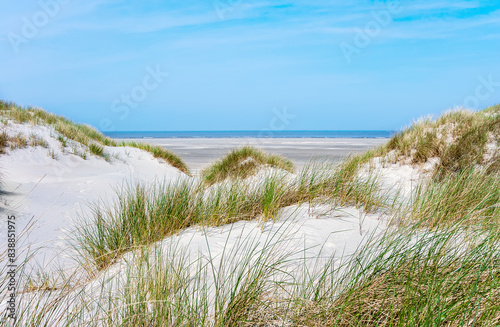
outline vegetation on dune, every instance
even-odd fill
[[[375,156],[385,157],[394,162],[409,159],[411,163],[426,163],[431,157],[439,158],[439,162],[435,172],[435,178],[440,179],[447,175],[461,172],[479,164],[489,166],[491,171],[498,166],[499,157],[497,151],[488,154],[488,142],[495,148],[500,144],[500,104],[478,112],[461,110],[448,112],[434,120],[426,119],[418,121],[408,128],[396,134],[384,145],[373,152]]]
[[[88,125],[75,123],[62,116],[55,115],[42,109],[30,107],[23,108],[11,103],[0,100],[0,116],[14,121],[18,123],[30,123],[36,125],[44,125],[53,127],[59,133],[62,138],[61,143],[65,144],[68,139],[76,141],[89,148],[90,152],[98,156],[108,158],[103,146],[128,146],[142,149],[151,153],[156,157],[164,160],[174,167],[187,174],[189,174],[188,168],[181,158],[168,150],[142,143],[130,142],[125,142],[119,143],[101,133],[94,128]]]
[[[5,149],[8,145],[9,138],[8,134],[4,131],[1,133],[0,134],[0,154],[1,154],[5,153]]]
[[[422,232],[414,226],[408,229],[391,232],[365,246],[350,261],[345,268],[346,273],[335,283],[333,288],[328,288],[319,298],[304,305],[304,301],[298,301],[296,324],[303,326],[460,326],[464,325],[487,326],[497,326],[500,322],[500,236],[498,229],[481,232],[461,229],[456,227],[432,232]]]
[[[88,147],[90,152],[95,155],[98,156],[105,157],[106,154],[105,153],[103,146],[100,145],[96,143],[90,143]]]
[[[168,235],[194,225],[218,226],[241,220],[251,220],[260,217],[265,221],[275,219],[280,208],[295,204],[316,202],[329,203],[336,206],[353,205],[361,207],[366,211],[372,211],[384,206],[385,196],[381,194],[375,177],[360,178],[351,171],[353,165],[343,165],[336,167],[327,164],[323,165],[309,165],[297,176],[291,179],[287,176],[276,173],[268,174],[262,181],[255,183],[247,183],[238,179],[206,189],[199,181],[190,179],[181,179],[175,182],[159,184],[153,187],[138,186],[118,195],[119,201],[111,208],[96,206],[93,218],[82,223],[78,236],[83,255],[99,269],[105,268],[124,253],[138,247],[156,242]]]
[[[248,146],[235,149],[221,159],[202,171],[202,177],[207,185],[211,185],[222,181],[228,178],[241,178],[243,179],[256,173],[261,168],[266,166],[285,170],[290,172],[294,172],[294,166],[291,161],[281,156],[272,154],[268,154],[258,149]]]
[[[450,226],[456,224],[486,228],[500,227],[500,177],[499,173],[491,174],[485,169],[478,169],[470,168],[455,174],[448,174],[439,181],[431,180],[416,187],[411,196],[395,213],[396,220],[403,223],[418,222],[423,226],[433,228]]]
[[[154,157],[163,159],[174,167],[178,168],[181,171],[189,175],[189,170],[186,164],[182,160],[181,158],[172,152],[160,146],[156,146],[145,143],[140,143],[131,141],[129,142],[123,142],[118,145],[123,146],[128,146],[141,149],[151,153]]]
[[[451,122],[457,126],[451,130],[462,145],[459,149],[469,155],[483,146],[476,142],[479,129],[477,119],[489,123],[487,131],[492,131],[495,126],[496,117],[482,114],[480,119],[470,112],[451,112],[433,122],[420,123],[391,139],[388,144],[360,155],[349,157],[337,166],[319,163],[308,165],[296,177],[274,174],[264,179],[260,185],[250,185],[241,180],[262,162],[274,162],[284,167],[283,161],[252,148],[237,149],[205,170],[202,175],[202,184],[192,181],[178,182],[146,190],[143,186],[128,192],[116,207],[107,210],[97,209],[91,228],[84,228],[80,242],[90,260],[101,270],[124,253],[135,247],[155,242],[174,232],[193,225],[204,225],[217,226],[240,220],[248,220],[262,217],[266,220],[273,219],[280,208],[301,203],[327,202],[336,205],[354,205],[368,211],[383,209],[392,214],[396,223],[401,224],[419,223],[421,227],[439,228],[457,224],[486,228],[499,224],[497,205],[500,200],[500,175],[492,174],[490,166],[482,170],[474,169],[469,156],[459,156],[464,162],[462,169],[449,171],[440,178],[435,178],[421,183],[413,192],[410,198],[402,201],[392,197],[392,204],[388,203],[389,197],[381,193],[377,178],[372,175],[360,178],[360,168],[376,156],[381,156],[389,149],[403,149],[421,160],[438,154],[450,157],[456,143],[435,148],[438,128]],[[201,185],[215,183],[229,178],[227,183],[213,185],[207,189]],[[417,137],[417,147],[413,150],[410,134]],[[437,128],[431,129],[422,126],[430,124]]]
[[[51,291],[42,291],[42,297],[33,297],[31,304],[21,307],[23,318],[50,325],[55,321],[77,325],[99,326],[103,323],[124,326],[162,326],[166,324],[194,326],[416,326],[424,325],[443,326],[497,326],[500,322],[500,236],[498,229],[472,230],[454,226],[434,231],[424,231],[416,225],[389,231],[379,237],[373,237],[352,256],[341,261],[331,258],[320,258],[326,263],[316,270],[303,264],[302,259],[292,257],[296,252],[287,246],[286,237],[293,238],[285,230],[264,239],[242,239],[235,245],[226,245],[222,255],[194,258],[188,256],[175,242],[166,246],[140,247],[126,258],[127,263],[115,279],[108,275],[100,275],[92,283],[103,282],[102,288],[89,292],[58,292],[54,298],[46,297]],[[19,327],[27,320],[18,319]],[[30,294],[21,294],[21,300]]]
[[[9,136],[7,132],[3,131],[0,135],[0,154],[4,154],[6,152],[5,149],[8,148],[11,150],[25,148],[28,146],[40,146],[45,148],[49,147],[47,143],[44,139],[32,134],[27,140],[22,134],[18,134],[14,136]]]

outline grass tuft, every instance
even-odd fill
[[[266,153],[261,150],[248,146],[235,149],[221,159],[202,171],[202,177],[207,185],[211,185],[222,181],[229,178],[233,179],[238,178],[243,179],[256,173],[261,168],[265,166],[282,169],[291,172],[295,171],[292,162],[280,156]]]
[[[189,175],[189,170],[186,164],[182,160],[182,159],[172,152],[160,146],[156,146],[145,143],[133,142],[126,142],[119,144],[122,146],[128,146],[141,149],[151,153],[155,158],[159,158],[164,160],[174,167],[185,173]]]
[[[89,151],[93,154],[99,156],[104,157],[105,153],[104,152],[104,148],[100,145],[96,143],[91,143],[89,146]]]
[[[315,326],[460,326],[464,325],[495,326],[500,322],[500,254],[498,229],[484,232],[473,232],[455,228],[423,233],[413,228],[389,233],[362,248],[346,267],[345,273],[332,292],[304,306],[302,301],[297,309],[300,313],[295,320],[296,325]]]

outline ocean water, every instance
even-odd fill
[[[119,132],[104,132],[105,135],[114,138],[387,138],[393,135],[395,131],[159,131],[133,132],[121,131]]]

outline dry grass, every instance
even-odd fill
[[[9,136],[8,135],[5,130],[4,132],[0,133],[0,154],[1,154],[5,153],[5,149],[8,145]]]
[[[0,154],[5,153],[5,149],[8,148],[11,150],[26,148],[28,145],[32,145],[36,146],[38,145],[46,147],[47,143],[42,139],[32,135],[30,136],[29,140],[24,137],[23,134],[19,133],[14,136],[9,136],[7,132],[3,131],[0,135]]]
[[[36,146],[40,146],[44,148],[48,148],[49,146],[45,139],[41,138],[34,134],[31,134],[29,138],[29,146],[36,147]]]

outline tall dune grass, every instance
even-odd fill
[[[213,186],[207,189],[198,180],[182,178],[170,183],[160,183],[149,187],[143,186],[132,187],[117,195],[118,201],[113,207],[96,206],[93,217],[82,222],[78,236],[78,242],[84,256],[99,269],[103,269],[113,262],[123,254],[138,246],[146,245],[160,240],[170,234],[194,225],[219,226],[241,220],[259,219],[266,221],[275,219],[279,209],[295,204],[318,201],[335,205],[355,205],[367,211],[372,211],[385,205],[385,196],[381,194],[375,177],[358,178],[351,170],[355,166],[343,165],[336,167],[329,165],[310,165],[305,168],[299,176],[295,177],[272,172],[257,183],[250,183],[237,179]]]
[[[432,232],[424,232],[414,227],[389,233],[365,246],[349,262],[342,277],[338,279],[332,292],[304,306],[304,302],[297,301],[299,305],[295,323],[302,326],[485,326],[497,326],[500,322],[500,238],[498,230],[488,230],[483,232],[467,230],[455,227]]]
[[[474,226],[482,228],[490,228],[494,226],[500,227],[500,177],[499,173],[491,174],[485,169],[474,169],[473,167],[455,174],[447,175],[439,181],[432,180],[419,184],[413,192],[409,200],[396,211],[396,217],[399,223],[405,224],[418,222],[423,226],[433,228],[450,226],[456,224],[467,226]]]

